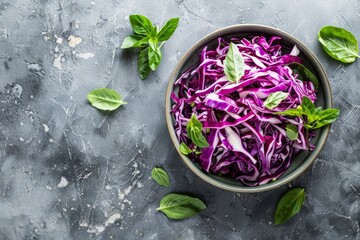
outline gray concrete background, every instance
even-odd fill
[[[184,0],[180,1],[118,0],[101,1],[97,0],[0,0],[0,239],[273,239],[359,239],[360,167],[359,152],[360,129],[359,60],[349,65],[340,64],[325,55],[317,40],[317,33],[325,24],[343,27],[351,31],[360,40],[359,16],[359,1],[246,1]],[[289,186],[258,194],[238,194],[217,189],[199,179],[184,166],[172,145],[165,125],[164,106],[165,87],[172,70],[179,59],[196,41],[216,29],[239,23],[259,23],[275,27],[290,33],[304,42],[318,57],[325,68],[330,80],[336,107],[341,109],[341,117],[333,125],[326,146],[312,167],[290,184],[306,188],[306,202],[299,214],[282,226],[273,226],[273,216],[279,197],[287,191]],[[137,56],[134,50],[122,51],[117,48],[124,38],[131,33],[128,16],[137,13],[146,15],[155,23],[161,25],[171,17],[180,17],[180,26],[163,48],[163,60],[158,70],[143,81],[139,79],[136,68]],[[171,221],[155,210],[162,196],[173,191],[194,194],[203,199],[209,207],[196,217],[182,221]],[[87,103],[86,94],[97,87],[114,87],[129,104],[109,114],[99,112]],[[150,179],[151,168],[161,165],[167,170],[171,178],[171,188],[160,187]],[[76,47],[70,47],[68,39],[71,35],[83,40]]]

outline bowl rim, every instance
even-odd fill
[[[324,93],[324,101],[324,105],[330,108],[333,106],[332,94],[329,81],[325,71],[319,60],[311,50],[303,43],[295,37],[284,31],[269,26],[258,24],[237,24],[218,29],[214,31],[197,41],[189,50],[188,49],[174,68],[168,82],[165,99],[165,113],[168,131],[172,141],[180,157],[190,170],[199,177],[212,185],[228,191],[237,192],[250,193],[261,192],[277,188],[288,183],[296,178],[312,165],[320,153],[324,146],[330,130],[330,125],[323,127],[314,151],[310,153],[299,166],[286,176],[280,178],[276,181],[258,186],[251,186],[241,185],[237,186],[216,180],[200,169],[186,156],[179,151],[179,143],[175,133],[170,112],[171,108],[171,100],[170,95],[173,89],[173,85],[186,61],[197,49],[215,38],[237,32],[266,32],[271,32],[271,34],[276,35],[296,43],[299,49],[306,53],[309,58],[308,59],[316,71],[322,85],[322,89]]]

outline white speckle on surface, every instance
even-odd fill
[[[23,88],[20,84],[16,83],[15,83],[12,88],[11,90],[11,94],[16,98],[20,99],[23,89]]]
[[[57,53],[59,52],[59,48],[57,46],[54,48],[54,52]]]
[[[73,36],[74,35],[70,35],[68,38],[68,45],[73,48],[75,47],[82,42],[82,38]]]
[[[93,0],[90,1],[91,5],[95,6],[93,5],[95,5],[95,1]]]
[[[42,124],[44,128],[44,130],[46,133],[49,132],[49,128],[48,125],[44,124]]]
[[[28,70],[33,71],[41,71],[42,67],[39,63],[28,63],[28,67],[27,65]]]
[[[20,122],[20,125],[23,126],[23,122]]]
[[[77,53],[76,56],[80,58],[87,59],[92,58],[96,55],[93,53]]]
[[[55,141],[51,138],[50,137],[49,142],[53,143]]]
[[[56,38],[56,43],[61,44],[63,43],[63,39],[60,37],[55,36]]]
[[[137,185],[138,186],[136,187],[141,188],[145,186],[140,182],[138,180]]]
[[[116,214],[111,215],[107,220],[105,223],[105,226],[107,226],[111,224],[115,223],[115,221],[121,218],[121,215],[118,213],[114,213]]]
[[[47,190],[51,191],[52,189],[53,188],[49,185],[47,185],[45,186],[46,190]]]
[[[24,138],[20,137],[20,141],[24,141]]]
[[[89,233],[95,233],[97,235],[101,233],[105,230],[105,226],[99,225],[95,226],[90,226],[87,231]]]
[[[63,188],[67,186],[68,184],[68,182],[66,178],[62,176],[60,181],[58,185],[59,188]]]
[[[53,62],[53,66],[58,69],[61,70],[62,70],[62,60],[63,54],[61,53],[59,54],[55,57],[55,58]]]

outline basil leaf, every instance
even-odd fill
[[[140,75],[140,78],[143,80],[147,77],[150,72],[149,61],[148,52],[150,48],[148,47],[147,47],[142,50],[141,50],[138,61],[138,71]]]
[[[315,106],[309,98],[304,96],[302,99],[302,103],[301,106],[303,110],[304,113],[309,116],[310,115],[316,114],[315,113]]]
[[[209,144],[204,136],[202,132],[202,125],[201,123],[193,113],[192,116],[188,123],[186,127],[186,129],[188,136],[192,141],[194,144],[201,148],[204,148],[209,147]]]
[[[154,38],[150,38],[148,41],[150,47],[154,50],[156,49],[158,44],[158,40]]]
[[[352,33],[342,28],[331,26],[325,26],[319,31],[318,35],[318,39],[326,53],[331,57],[339,61],[346,63],[351,63],[355,61],[357,57],[360,57],[358,54],[358,43],[356,39]]]
[[[285,93],[285,92],[278,91],[278,92],[271,93],[265,101],[264,104],[265,107],[269,109],[272,109],[278,106],[279,105],[281,101],[288,97],[289,93]]]
[[[151,70],[155,71],[158,67],[160,63],[162,56],[160,49],[158,46],[157,47],[156,45],[154,50],[151,46],[148,50],[148,52],[149,66]]]
[[[200,199],[192,197],[182,194],[170,193],[162,198],[160,202],[160,206],[155,210],[162,211],[168,218],[173,219],[183,219],[191,217],[195,215],[206,208],[206,206]]]
[[[153,168],[151,172],[151,176],[158,184],[162,186],[169,187],[170,185],[169,177],[166,171],[161,168],[155,168],[157,167]]]
[[[111,111],[116,109],[120,106],[127,103],[122,101],[122,97],[115,91],[111,89],[105,88],[100,88],[95,90],[94,90],[87,95],[87,98],[91,105],[96,108],[102,110],[107,110]]]
[[[146,43],[147,44],[149,40],[149,38],[148,37],[144,37],[140,35],[131,35],[127,37],[126,37],[123,42],[121,46],[121,49],[134,48],[144,47]]]
[[[172,18],[162,27],[160,31],[157,35],[158,40],[159,42],[168,40],[172,35],[176,29],[178,25],[179,19],[180,18]]]
[[[184,142],[182,142],[179,147],[179,149],[182,154],[187,155],[193,152]]]
[[[302,116],[303,114],[303,110],[302,112],[301,106],[299,109],[299,107],[295,109],[289,109],[285,111],[281,112],[276,112],[273,114],[278,114],[292,116]]]
[[[277,225],[282,224],[299,212],[303,204],[305,196],[305,192],[303,188],[295,188],[293,189],[292,189],[283,196],[280,200],[277,206],[277,207],[274,220],[276,226]]]
[[[140,35],[147,36],[149,36],[153,28],[153,25],[151,21],[146,17],[142,15],[130,15],[130,22],[134,32]]]
[[[314,127],[312,128],[315,129],[320,128],[325,125],[329,124],[335,121],[338,117],[340,112],[339,109],[325,109],[327,110],[323,110],[318,116],[319,116]]]
[[[318,89],[318,84],[319,86],[318,80],[314,74],[308,69],[303,65],[299,63],[293,62],[295,63],[291,63],[289,66],[292,70],[294,74],[297,74],[297,78],[302,81],[310,81],[314,84],[314,88],[317,89]]]
[[[238,82],[243,75],[244,75],[245,69],[245,63],[243,58],[238,48],[235,44],[231,42],[227,53],[224,62],[223,61],[224,72],[227,78],[230,82]]]
[[[297,140],[298,138],[298,130],[297,126],[296,126],[292,124],[287,124],[285,128],[286,129],[286,133],[287,137],[291,140]]]

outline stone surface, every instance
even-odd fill
[[[360,167],[360,131],[358,125],[360,119],[359,60],[347,66],[326,57],[317,40],[317,33],[323,25],[341,26],[350,30],[360,39],[360,9],[358,0],[338,1],[244,1],[186,0],[138,1],[112,0],[0,0],[0,239],[273,239],[359,239]],[[172,145],[165,125],[164,98],[167,81],[173,68],[183,53],[202,37],[216,29],[239,23],[259,23],[279,28],[292,34],[304,42],[319,58],[326,70],[332,86],[335,107],[342,109],[340,119],[334,123],[326,145],[319,157],[310,169],[289,185],[304,187],[307,193],[305,204],[299,214],[282,226],[274,227],[273,220],[275,207],[281,195],[287,191],[289,186],[258,194],[239,194],[220,190],[202,181],[184,166]],[[128,15],[141,12],[160,25],[172,17],[179,16],[181,20],[179,28],[163,48],[163,60],[158,70],[150,75],[146,81],[140,81],[137,72],[137,54],[134,50],[122,51],[117,48],[124,38],[131,33]],[[162,196],[171,191],[191,193],[203,199],[209,207],[196,217],[182,221],[171,221],[155,210]],[[108,114],[97,111],[88,104],[85,94],[98,87],[110,87],[121,93],[128,105]],[[171,188],[160,187],[149,177],[153,166],[164,166],[171,178]]]

